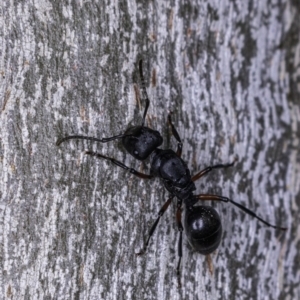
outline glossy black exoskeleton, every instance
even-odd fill
[[[161,178],[165,187],[172,195],[176,197],[182,201],[187,201],[191,196],[193,192],[196,188],[194,183],[191,179],[190,172],[186,164],[173,150],[169,149],[168,150],[156,149],[152,155],[151,164],[151,168],[150,172],[153,176]]]
[[[184,225],[184,227],[190,229],[186,231],[187,238],[189,242],[195,250],[204,255],[209,254],[216,250],[220,243],[222,234],[222,226],[221,221],[219,215],[216,210],[212,207],[208,206],[192,206],[192,209],[186,211],[186,215]]]
[[[195,250],[202,254],[206,255],[212,253],[219,245],[221,241],[222,231],[222,225],[219,215],[215,209],[209,206],[203,206],[195,205],[200,201],[216,201],[229,202],[266,225],[277,229],[286,230],[286,228],[272,225],[259,217],[252,211],[240,204],[226,197],[209,194],[204,194],[194,195],[196,188],[194,182],[213,170],[218,169],[231,167],[234,163],[214,165],[208,167],[192,176],[186,163],[181,159],[182,147],[182,143],[178,133],[173,124],[169,113],[168,120],[172,133],[177,141],[177,152],[170,149],[165,150],[157,148],[163,144],[163,139],[159,132],[144,126],[145,120],[150,102],[146,90],[142,68],[142,61],[139,61],[139,68],[142,85],[142,94],[146,104],[141,125],[130,127],[122,134],[107,138],[98,139],[98,138],[76,135],[65,137],[57,141],[57,146],[68,139],[82,139],[105,143],[117,139],[122,139],[122,143],[127,152],[137,159],[142,161],[150,157],[150,174],[145,174],[128,167],[119,161],[101,154],[86,150],[86,154],[110,161],[116,165],[141,178],[146,179],[150,179],[156,177],[160,178],[171,196],[165,203],[160,210],[157,218],[150,230],[143,249],[138,254],[144,253],[161,217],[168,208],[174,197],[177,197],[177,206],[176,219],[179,232],[178,251],[179,260],[177,268],[178,281],[180,285],[179,277],[179,273],[182,254],[182,233],[184,228],[187,238],[188,241]],[[181,222],[182,207],[183,203],[185,211],[184,227]]]
[[[126,130],[122,138],[122,142],[124,147],[130,155],[139,160],[143,160],[147,159],[150,154],[157,148],[162,144],[163,140],[159,132],[144,126],[134,126],[136,127],[131,127]]]

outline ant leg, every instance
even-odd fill
[[[234,162],[233,162],[229,164],[222,164],[211,166],[210,166],[199,172],[192,177],[192,181],[195,181],[199,179],[203,176],[205,175],[214,169],[225,168],[232,167],[234,164]]]
[[[136,253],[137,255],[141,255],[145,253],[146,250],[150,240],[158,224],[160,219],[163,215],[169,206],[172,201],[174,197],[173,196],[167,200],[164,204],[160,210],[158,214],[158,216],[156,220],[152,226],[149,232],[147,240],[143,248],[140,252]]]
[[[177,141],[178,142],[177,146],[177,150],[176,152],[177,156],[181,157],[182,151],[182,147],[183,145],[179,135],[177,131],[172,122],[171,117],[171,112],[168,116],[168,120],[169,124],[171,127],[172,133]]]
[[[143,97],[146,101],[146,104],[143,115],[142,124],[141,126],[144,126],[146,116],[150,102],[146,89],[145,80],[144,80],[142,64],[142,58],[139,62],[139,70],[141,82],[141,88]]]
[[[149,179],[153,178],[153,175],[150,175],[139,172],[132,168],[127,167],[126,165],[117,160],[113,158],[108,157],[98,153],[90,151],[86,151],[85,154],[97,157],[98,158],[102,158],[110,161],[114,164],[128,171],[132,174],[140,178],[145,179]]]
[[[206,201],[207,200],[218,201],[225,202],[229,202],[231,203],[246,213],[255,218],[269,227],[282,230],[287,230],[287,228],[274,225],[271,224],[267,222],[255,214],[255,213],[244,206],[226,197],[221,196],[217,195],[207,194],[201,194],[199,195],[195,195],[193,198],[197,201],[202,200]],[[196,203],[195,201],[194,205]]]
[[[120,135],[112,136],[114,137],[104,138],[100,139],[92,137],[84,136],[79,135],[67,136],[58,140],[56,143],[57,147],[58,146],[62,143],[67,140],[74,139],[80,139],[87,140],[104,143],[117,139],[118,139],[122,138],[127,135],[122,134],[118,134]]]
[[[181,288],[180,272],[180,268],[182,256],[182,240],[183,226],[181,220],[181,209],[182,201],[180,200],[179,199],[177,205],[176,220],[179,232],[178,249],[178,256],[179,258],[176,270],[177,277],[178,283],[178,288]]]

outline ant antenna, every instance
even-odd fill
[[[112,137],[106,138],[104,138],[100,139],[92,137],[84,136],[79,135],[67,136],[58,140],[56,143],[57,147],[58,146],[62,143],[67,140],[74,139],[78,139],[87,140],[104,143],[117,139],[123,138],[123,137],[128,135],[120,134]]]
[[[145,82],[143,74],[142,59],[139,62],[139,70],[141,82],[141,87],[143,98],[145,99],[146,103],[146,104],[143,116],[142,122],[142,126],[144,126],[146,116],[150,102],[149,97],[148,99],[148,94],[147,94]]]

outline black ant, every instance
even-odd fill
[[[178,251],[179,260],[177,266],[177,276],[180,287],[180,267],[182,255],[182,233],[184,229],[189,242],[194,249],[203,255],[207,255],[216,250],[220,243],[222,232],[222,224],[218,213],[213,207],[196,205],[199,200],[204,201],[210,200],[214,201],[229,202],[266,225],[276,229],[286,230],[287,228],[272,225],[258,216],[252,211],[240,204],[226,197],[210,194],[193,194],[196,189],[194,182],[215,169],[222,169],[234,166],[234,162],[226,164],[220,164],[208,167],[193,176],[192,177],[186,163],[181,159],[182,149],[183,145],[179,135],[172,122],[170,113],[168,116],[168,122],[171,127],[171,130],[177,142],[177,148],[176,152],[170,149],[165,150],[158,148],[162,144],[163,140],[161,134],[157,131],[144,126],[147,113],[150,102],[147,93],[143,73],[142,64],[142,60],[139,60],[139,67],[142,95],[146,103],[144,111],[141,125],[130,127],[123,133],[112,137],[99,139],[97,138],[78,135],[67,136],[57,141],[56,146],[60,145],[64,141],[72,139],[81,139],[104,143],[118,139],[122,139],[122,143],[126,150],[136,159],[142,161],[150,157],[150,174],[145,174],[128,167],[121,162],[113,158],[91,151],[86,151],[85,154],[108,160],[120,167],[140,178],[145,179],[151,179],[155,177],[161,178],[166,189],[170,192],[171,196],[164,204],[160,210],[157,218],[150,230],[145,244],[142,251],[136,254],[140,255],[144,253],[155,230],[160,219],[169,206],[175,196],[177,199],[177,204],[176,219],[179,232]],[[182,224],[182,204],[184,204],[185,211],[184,226]]]

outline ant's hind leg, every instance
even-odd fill
[[[179,135],[177,131],[172,122],[171,116],[171,112],[168,116],[168,120],[169,124],[171,127],[172,133],[177,141],[178,142],[177,146],[177,150],[176,152],[177,156],[181,157],[182,151],[182,147],[183,145]]]
[[[181,208],[181,202],[182,201],[178,200],[177,207],[176,216],[176,220],[179,232],[178,249],[178,257],[179,257],[177,266],[176,271],[177,278],[178,282],[178,288],[181,288],[180,272],[180,268],[182,256],[182,239],[183,227],[181,219],[182,215]]]
[[[86,151],[85,154],[97,157],[97,158],[104,159],[111,161],[114,164],[120,167],[134,175],[140,178],[145,179],[149,179],[153,178],[153,175],[146,174],[139,172],[132,168],[126,166],[126,165],[119,161],[113,158],[105,156],[101,154],[94,152],[90,151]]]
[[[246,213],[254,218],[255,218],[266,225],[266,226],[274,228],[274,229],[287,230],[287,228],[271,224],[260,217],[255,213],[246,207],[226,197],[221,196],[217,195],[209,194],[200,194],[198,195],[194,195],[193,197],[194,201],[195,199],[194,204],[198,203],[196,202],[199,201],[217,201],[230,203],[237,207]]]

